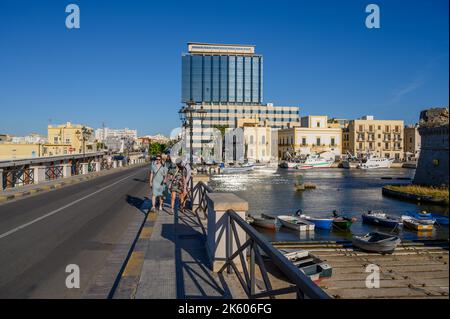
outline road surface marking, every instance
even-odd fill
[[[31,221],[8,231],[0,235],[0,239],[4,238],[14,233],[35,223],[53,215],[61,211],[78,203],[111,187],[121,182],[126,179],[138,174],[139,172],[135,172],[135,173],[127,176],[115,182],[96,191],[92,193],[74,201],[53,211],[46,214]]]

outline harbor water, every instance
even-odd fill
[[[382,210],[386,213],[398,217],[409,212],[420,212],[424,210],[435,214],[448,215],[449,211],[448,206],[433,206],[400,200],[382,195],[382,186],[389,184],[402,184],[409,183],[414,176],[415,170],[411,169],[397,168],[368,170],[332,168],[307,170],[264,168],[245,173],[231,174],[221,174],[212,176],[210,183],[215,192],[232,192],[249,202],[249,214],[258,215],[262,213],[273,215],[292,214],[301,208],[305,214],[317,217],[330,217],[333,210],[346,215],[356,217],[357,221],[353,224],[350,232],[341,232],[334,230],[325,230],[317,229],[313,232],[298,232],[281,227],[278,231],[274,232],[256,228],[271,241],[338,240],[350,240],[353,234],[364,234],[375,230],[388,232],[392,230],[362,223],[361,214],[370,210]],[[448,226],[436,225],[433,231],[423,232],[412,231],[401,227],[394,232],[402,238],[407,240],[422,239],[449,239]],[[295,183],[301,174],[305,183],[313,183],[317,188],[298,192],[295,187]]]

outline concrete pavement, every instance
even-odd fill
[[[95,295],[100,297],[114,281],[120,269],[134,238],[133,232],[137,232],[145,217],[145,206],[148,206],[148,167],[136,167],[103,176],[49,192],[41,193],[15,201],[0,204],[0,298],[77,298]],[[68,275],[65,271],[68,264],[77,264],[80,268],[81,285],[79,289],[68,289],[65,284]],[[99,286],[103,289],[95,291]]]

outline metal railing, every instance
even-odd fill
[[[192,194],[193,198],[192,202],[194,203],[194,199],[198,199],[198,203],[196,208],[192,207],[194,213],[196,213],[201,219],[206,220],[207,218],[207,209],[208,211],[207,203],[206,194],[209,193],[213,192],[212,188],[204,183],[205,182],[198,182],[196,186],[194,188]],[[199,211],[203,211],[203,215],[201,218],[199,212]]]
[[[2,177],[3,183],[3,187],[4,189],[8,188],[12,188],[25,185],[34,184],[34,169],[30,168],[18,168],[16,169],[12,169],[3,171],[3,175]]]
[[[277,249],[275,248],[233,210],[226,211],[226,224],[225,228],[226,244],[226,259],[225,263],[219,271],[221,273],[226,270],[230,274],[234,271],[242,287],[249,298],[275,298],[275,296],[291,293],[296,293],[297,298],[302,299],[329,299],[330,297],[307,276],[303,273]],[[287,278],[293,285],[287,287],[274,289],[272,286],[261,252],[264,252],[267,257]],[[256,265],[258,265],[264,284],[264,291],[256,292]],[[240,242],[236,226],[237,225],[243,229],[246,234],[247,240],[243,243]],[[243,275],[239,270],[234,260],[239,257]],[[250,257],[248,266],[246,249],[250,249]],[[236,246],[236,251],[232,253],[233,246]]]
[[[329,299],[330,297],[307,276],[303,273],[279,251],[275,248],[252,227],[233,210],[228,210],[226,213],[225,235],[226,245],[226,258],[225,263],[219,271],[221,273],[226,270],[230,275],[233,270],[248,298],[275,298],[275,296],[291,293],[296,293],[296,297],[302,299],[306,298],[315,299]],[[207,220],[208,205],[207,194],[213,192],[212,188],[203,182],[198,182],[192,190],[191,195],[192,204],[196,198],[198,207],[192,207],[192,211],[197,217],[201,224],[201,219]],[[264,252],[267,257],[287,278],[293,285],[283,288],[277,289],[273,289],[261,252]],[[258,265],[265,286],[263,291],[256,292],[256,265]],[[237,231],[237,225],[244,230],[247,240],[241,244]],[[242,267],[242,274],[239,270],[235,262],[238,256]],[[249,266],[247,262],[248,249],[250,255]],[[200,211],[204,213],[200,218]],[[236,251],[232,253],[234,246]]]
[[[49,166],[45,168],[45,179],[48,180],[54,180],[59,178],[63,178],[63,166]]]
[[[82,173],[82,166],[80,162],[74,162],[76,163],[72,163],[71,170],[71,174],[72,176],[77,175],[83,174]]]
[[[96,164],[95,162],[89,162],[88,165],[88,173],[96,172],[97,169]]]

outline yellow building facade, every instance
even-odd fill
[[[306,155],[316,153],[329,152],[333,156],[340,156],[342,152],[342,129],[329,123],[328,122],[328,116],[306,116],[301,118],[300,122],[301,126],[295,126],[285,129],[278,130],[278,154],[279,158],[283,159],[287,152],[293,156]]]
[[[404,121],[400,120],[377,120],[372,117],[374,116],[366,116],[360,119],[350,121],[347,128],[343,131],[343,153],[349,153],[358,157],[363,157],[368,153],[374,154],[383,157],[400,159],[404,159]]]
[[[48,125],[48,144],[45,149],[44,153],[48,154],[47,156],[89,153],[97,151],[97,146],[95,140],[94,130],[92,128],[77,124],[68,123],[56,126]]]

